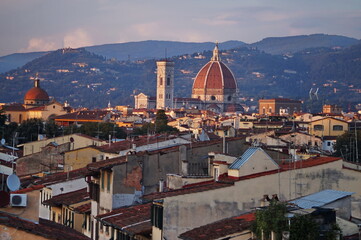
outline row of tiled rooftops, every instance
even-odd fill
[[[91,239],[81,233],[71,228],[47,220],[41,219],[37,222],[26,220],[15,215],[3,212],[0,212],[0,224],[3,225],[28,232],[36,235],[41,236],[47,239],[62,240],[75,240],[73,239],[82,240],[87,240]]]
[[[258,174],[251,175],[236,179],[233,179],[226,176],[222,176],[219,182],[209,181],[185,186],[181,189],[154,193],[143,196],[144,204],[130,206],[117,209],[105,214],[98,215],[96,218],[106,225],[110,225],[120,229],[124,229],[133,234],[146,234],[151,232],[151,225],[150,221],[151,215],[151,201],[157,200],[169,197],[177,196],[213,190],[233,186],[235,181],[240,181],[245,179],[254,178],[276,173],[279,171],[286,171],[290,169],[310,167],[341,160],[340,158],[328,157],[316,157],[292,165],[284,164],[280,164],[280,170],[265,172]],[[249,227],[249,223],[252,219],[252,215],[241,215],[243,216],[227,219],[198,228],[192,230],[181,235],[181,239],[208,239],[207,236],[221,234],[230,234],[244,230]],[[52,206],[67,205],[84,202],[84,204],[78,206],[73,210],[78,213],[83,213],[90,212],[91,204],[85,201],[89,200],[89,196],[86,188],[80,190],[68,193],[58,195],[44,202],[44,204],[48,204]],[[84,177],[92,172],[85,168],[67,173],[59,173],[48,176],[37,183],[40,184],[49,184],[62,181],[67,178],[77,178]],[[100,167],[105,167],[109,164],[119,164],[127,158],[124,157],[114,159],[110,159],[90,164],[89,169],[91,165],[95,165],[94,170],[98,171]]]

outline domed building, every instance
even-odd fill
[[[34,87],[28,90],[25,95],[24,98],[24,104],[26,108],[45,105],[49,103],[49,96],[46,91],[41,88],[40,87],[40,81],[37,77],[34,81]]]
[[[201,68],[194,81],[192,89],[192,98],[173,98],[174,84],[173,85],[174,74],[174,63],[170,63],[169,61],[163,61],[157,62],[158,69],[157,72],[157,96],[152,98],[142,93],[134,96],[135,100],[135,108],[138,109],[146,108],[169,109],[173,108],[177,109],[186,108],[208,110],[215,112],[231,112],[242,111],[242,107],[237,102],[237,84],[234,76],[230,69],[221,61],[219,54],[218,43],[217,43],[213,51],[213,55],[210,61]],[[163,75],[167,72],[169,83],[165,89],[163,82]],[[167,97],[168,104],[158,104],[158,102],[164,102],[165,96]]]
[[[217,43],[213,51],[213,56],[209,62],[201,68],[196,77],[192,89],[192,98],[200,99],[205,105],[205,109],[214,110],[227,111],[227,108],[235,108],[234,106],[237,100],[237,84],[234,76],[230,69],[222,62],[219,55],[218,45]]]
[[[0,109],[2,109],[7,117],[7,122],[14,122],[19,124],[26,120],[35,118],[44,120],[45,121],[54,118],[55,116],[64,114],[68,112],[69,108],[67,108],[62,104],[54,100],[50,100],[48,93],[40,87],[40,81],[37,76],[34,80],[34,87],[28,90],[24,96],[24,103],[14,103],[0,106]]]

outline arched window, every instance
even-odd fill
[[[163,78],[161,76],[159,79],[159,85],[163,85]]]
[[[334,125],[333,127],[333,131],[343,131],[343,126],[341,125]]]
[[[167,86],[171,85],[170,84],[170,76],[168,76],[167,79]]]

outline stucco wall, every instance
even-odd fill
[[[177,239],[178,235],[193,228],[207,224],[228,217],[237,215],[249,210],[254,207],[259,206],[261,197],[265,194],[271,195],[277,193],[281,201],[288,200],[303,196],[326,189],[330,189],[355,192],[352,202],[353,212],[358,212],[361,208],[360,201],[361,191],[359,185],[361,176],[361,172],[354,172],[350,174],[347,170],[342,169],[342,160],[333,162],[313,167],[283,172],[236,182],[233,186],[210,191],[165,198],[164,201],[164,236],[168,239]]]
[[[84,148],[72,151],[66,152],[65,151],[64,158],[64,171],[68,171],[86,167],[87,164],[91,163],[93,158],[97,158],[97,157],[100,152],[99,150],[89,147],[88,148]]]

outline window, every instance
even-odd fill
[[[159,94],[159,99],[163,99],[163,94]]]
[[[324,126],[322,125],[314,125],[314,131],[323,131],[324,130]]]
[[[101,189],[104,190],[104,183],[105,179],[104,174],[105,176],[105,171],[104,171],[102,172],[101,173]]]
[[[117,234],[117,240],[131,240],[131,237],[125,233],[124,233],[120,231],[118,231]]]
[[[334,131],[343,131],[343,126],[341,125],[334,125],[333,128]]]
[[[327,142],[327,146],[331,146],[331,142]]]
[[[154,226],[160,229],[162,229],[163,225],[163,206],[159,204],[155,203],[153,203],[151,210],[151,220],[152,226]]]
[[[98,202],[99,200],[99,185],[94,183],[89,183],[89,194],[91,199]]]
[[[159,79],[159,85],[163,86],[161,85],[163,85],[163,78],[161,76]]]
[[[232,97],[230,96],[228,96],[227,100],[230,101],[232,100]]]
[[[170,84],[170,76],[168,76],[167,79],[167,86],[171,85]]]
[[[110,189],[110,187],[111,183],[110,185],[111,179],[111,173],[109,172],[107,172],[107,190],[109,193]]]
[[[215,96],[211,96],[211,100],[216,100],[216,97]]]

